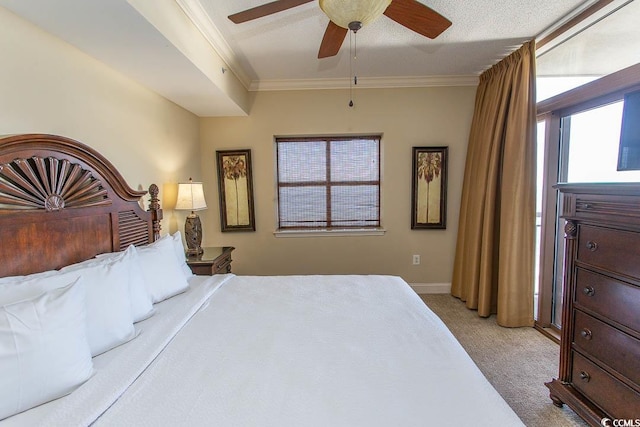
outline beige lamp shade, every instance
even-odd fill
[[[363,26],[373,21],[382,15],[391,2],[391,0],[352,0],[348,1],[342,0],[319,0],[319,6],[329,18],[332,21],[337,25],[344,28],[349,28],[349,23],[356,21],[360,22]]]
[[[178,189],[177,200],[175,208],[177,210],[187,210],[194,211],[203,210],[207,208],[203,190],[203,186],[201,182],[192,182],[190,179],[189,183],[182,183],[178,184]]]
[[[188,215],[185,222],[185,239],[188,249],[186,253],[189,256],[198,256],[204,252],[201,247],[202,237],[202,228],[200,219],[194,211],[202,210],[207,208],[206,202],[204,197],[203,186],[201,182],[193,182],[190,178],[188,183],[182,183],[178,184],[178,192],[175,210],[188,210],[192,213]]]

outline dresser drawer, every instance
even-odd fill
[[[588,271],[580,268],[576,268],[575,288],[573,292],[575,305],[585,308],[626,326],[640,332],[640,292],[640,288],[635,286],[618,281],[606,276]]]
[[[625,419],[636,419],[638,416],[638,408],[640,408],[640,395],[632,389],[623,383],[619,381],[578,353],[574,351],[572,354],[573,361],[572,374],[572,382],[573,386],[588,398],[595,402],[612,418]]]
[[[585,353],[591,355],[636,383],[640,383],[640,341],[576,309],[575,314],[575,324],[573,340],[574,345]]]
[[[581,262],[633,277],[640,277],[640,234],[593,226],[585,225],[579,225],[577,249],[577,260]]]

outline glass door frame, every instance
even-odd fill
[[[538,115],[538,122],[545,122],[544,165],[537,165],[543,168],[542,212],[541,225],[539,269],[538,300],[536,327],[554,335],[559,334],[559,328],[552,323],[554,307],[554,284],[556,259],[555,255],[556,238],[561,230],[557,230],[558,200],[557,191],[551,186],[560,181],[559,172],[562,169],[560,165],[560,121],[557,115],[548,112]]]
[[[541,102],[537,104],[537,122],[545,121],[545,130],[544,165],[537,166],[544,168],[542,196],[542,207],[537,317],[535,323],[537,329],[558,341],[561,325],[554,323],[554,311],[559,312],[561,301],[557,301],[555,289],[562,284],[563,247],[564,241],[564,222],[558,217],[561,209],[558,191],[553,187],[556,183],[566,181],[568,160],[568,143],[569,129],[562,130],[562,118],[578,112],[610,103],[623,98],[625,93],[640,89],[640,63],[632,66]]]

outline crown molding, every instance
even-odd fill
[[[229,70],[238,78],[245,88],[249,88],[251,83],[251,79],[244,71],[240,65],[237,57],[222,35],[212,21],[199,0],[175,0],[176,2],[201,33],[227,65]]]
[[[327,89],[343,89],[349,87],[349,78],[311,79],[267,80],[252,80],[243,69],[238,60],[236,55],[212,21],[199,0],[175,0],[186,15],[190,19],[228,66],[229,71],[233,72],[243,85],[250,91],[273,91]],[[359,77],[357,89],[386,88],[434,87],[445,86],[478,86],[478,75],[462,75],[460,76],[417,76],[395,77]]]
[[[459,76],[422,76],[392,77],[372,77],[368,78],[362,77],[358,78],[357,89],[390,88],[442,87],[453,86],[477,86],[479,81],[479,76],[475,75],[461,75]],[[350,78],[317,79],[277,80],[253,80],[249,86],[249,91],[274,91],[297,90],[332,89],[342,89],[349,88],[349,84]]]

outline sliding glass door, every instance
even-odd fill
[[[640,84],[637,72],[640,68],[639,64],[621,75],[632,77],[622,90],[613,85],[611,92],[601,94],[606,90],[595,85],[587,86],[581,91],[582,95],[562,101],[562,97],[546,104],[539,104],[538,129],[538,209],[540,214],[538,287],[536,321],[538,327],[559,331],[561,327],[562,289],[564,258],[564,220],[560,217],[562,210],[561,201],[553,185],[558,182],[588,183],[605,182],[640,182],[640,171],[617,171],[624,94],[639,88]],[[602,81],[607,82],[606,76]]]

